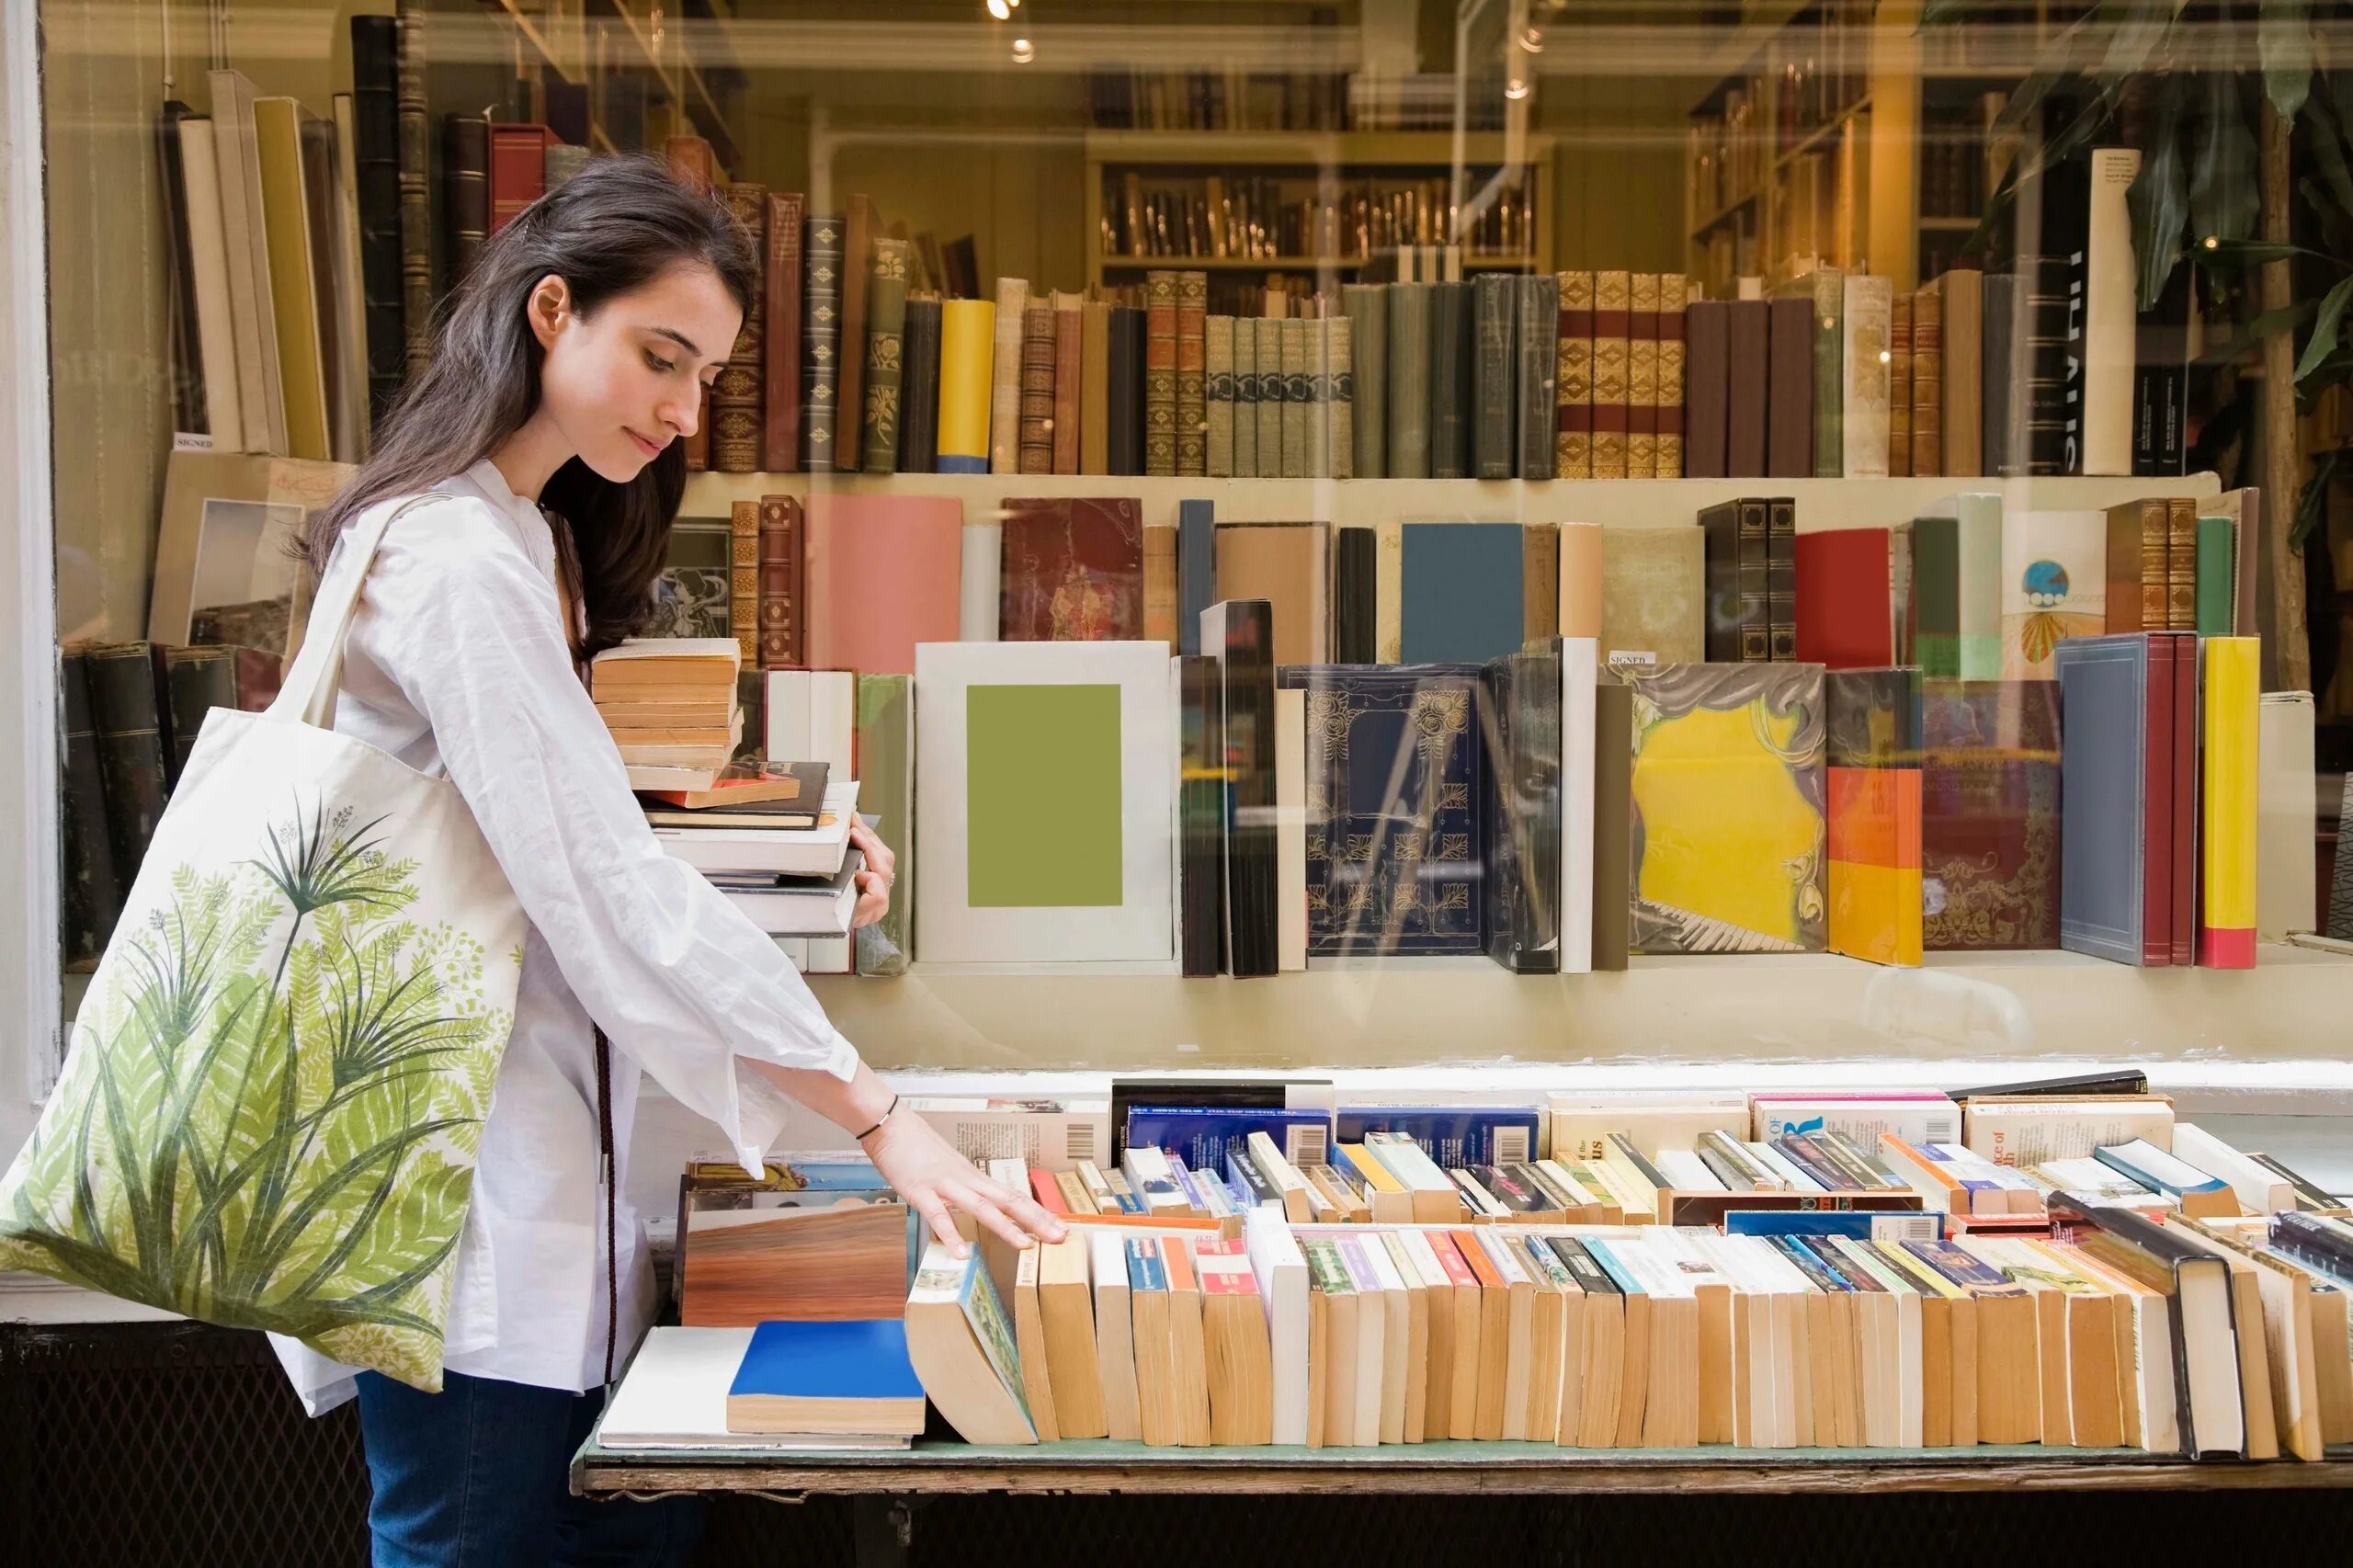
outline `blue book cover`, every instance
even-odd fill
[[[1861,1240],[1943,1240],[1942,1215],[1929,1212],[1773,1209],[1727,1210],[1722,1219],[1722,1231],[1729,1235],[1843,1236]]]
[[[1319,1163],[1329,1142],[1330,1119],[1322,1109],[1255,1107],[1131,1107],[1127,1111],[1122,1147],[1157,1147],[1179,1157],[1195,1175],[1223,1171],[1233,1154],[1245,1152],[1251,1133],[1264,1131],[1292,1163]]]
[[[1483,952],[1483,747],[1480,717],[1481,668],[1473,664],[1381,666],[1292,665],[1279,670],[1278,685],[1305,690],[1310,752],[1307,780],[1308,952],[1318,957]]]
[[[1214,505],[1209,499],[1179,500],[1177,551],[1179,654],[1188,655],[1200,654],[1200,613],[1214,601]]]
[[[1167,1287],[1165,1267],[1159,1255],[1156,1241],[1151,1238],[1131,1238],[1126,1243],[1130,1286],[1131,1290],[1165,1290]]]
[[[1528,1163],[1536,1160],[1541,1113],[1530,1107],[1434,1106],[1370,1106],[1338,1108],[1336,1117],[1337,1142],[1362,1143],[1370,1131],[1405,1132],[1443,1170],[1472,1165]]]
[[[2149,644],[2144,634],[2063,639],[2053,649],[2063,717],[2061,751],[2060,947],[2127,964],[2142,965],[2146,958],[2144,877],[2148,863],[2147,798]]]
[[[1647,1293],[1641,1282],[1618,1256],[1608,1243],[1587,1236],[1581,1238],[1586,1251],[1625,1295],[1643,1295]]]
[[[924,1391],[908,1357],[904,1320],[891,1318],[829,1321],[772,1321],[757,1324],[729,1391],[730,1396],[753,1395],[823,1399],[922,1399]]]
[[[1402,658],[1408,664],[1445,661],[1481,663],[1519,652],[1525,637],[1525,545],[1522,526],[1517,523],[1405,523],[1400,529],[1399,617]]]

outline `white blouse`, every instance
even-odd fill
[[[692,869],[665,853],[648,829],[606,728],[576,675],[562,624],[554,542],[548,521],[486,460],[432,489],[451,497],[415,506],[387,531],[347,635],[335,729],[458,785],[529,920],[513,1028],[483,1130],[471,1204],[459,1244],[444,1348],[449,1371],[579,1392],[601,1383],[606,1341],[604,1235],[592,1016],[612,1041],[612,1128],[622,1190],[641,1067],[684,1105],[718,1123],[753,1167],[783,1125],[790,1100],[746,1059],[851,1077],[860,1061],[774,943]],[[654,1290],[638,1219],[623,1197],[619,1210],[621,1358],[651,1320]],[[315,1415],[352,1396],[352,1370],[280,1335],[271,1337],[307,1409]]]

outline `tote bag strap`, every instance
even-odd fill
[[[429,501],[452,498],[443,492],[426,492],[381,508],[344,537],[344,542],[314,603],[304,642],[267,712],[274,718],[291,719],[320,728],[332,727],[347,633],[371,563],[390,526],[415,506]]]

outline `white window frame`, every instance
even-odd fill
[[[0,898],[0,1161],[14,1157],[59,1064],[61,995],[58,941],[60,815],[57,787],[55,602],[43,131],[38,6],[0,6],[0,558],[7,561],[14,597],[13,634],[0,638],[0,886],[14,892]]]

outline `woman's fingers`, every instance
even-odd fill
[[[851,920],[853,929],[875,924],[888,912],[891,893],[889,882],[871,871],[858,872],[854,880],[859,894]]]
[[[1016,1248],[1026,1248],[1033,1244],[1033,1238],[1006,1214],[999,1206],[972,1183],[943,1183],[939,1189],[940,1195],[949,1202],[972,1215],[977,1221]]]
[[[937,1239],[949,1245],[960,1259],[967,1255],[969,1248],[956,1226],[948,1206],[938,1192],[917,1192],[909,1195],[908,1199],[924,1218]]]

